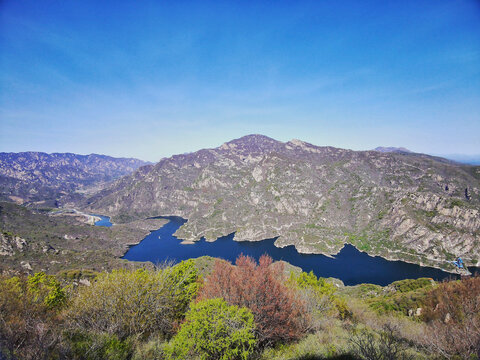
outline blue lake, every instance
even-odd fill
[[[177,262],[206,255],[225,259],[234,262],[238,255],[242,253],[253,257],[258,260],[261,255],[268,254],[275,260],[284,260],[308,272],[312,270],[317,276],[338,278],[348,285],[353,285],[361,283],[371,283],[383,286],[397,280],[424,277],[429,277],[439,281],[448,278],[457,278],[458,276],[430,267],[425,267],[400,261],[389,261],[379,257],[373,257],[359,251],[351,245],[346,245],[336,256],[332,257],[315,254],[299,254],[293,246],[278,248],[274,246],[275,239],[270,239],[254,242],[238,242],[233,240],[233,234],[219,238],[214,242],[207,242],[203,239],[193,244],[184,244],[172,234],[187,220],[176,217],[167,217],[170,221],[160,229],[152,232],[137,245],[131,247],[123,258],[132,261],[149,261],[154,263],[161,263],[168,260]]]
[[[101,218],[101,220],[95,222],[95,226],[99,226],[110,227],[113,225],[110,221],[110,219],[109,217],[95,214],[91,214],[91,215],[96,216]]]

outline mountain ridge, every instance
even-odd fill
[[[413,152],[408,149],[403,147],[386,147],[380,146],[373,149],[374,151],[383,152],[388,152],[411,153]]]
[[[29,151],[20,153],[4,152],[0,153],[0,182],[1,186],[0,199],[4,200],[15,201],[19,203],[45,201],[52,203],[67,195],[71,196],[74,192],[89,186],[96,186],[118,178],[134,171],[147,163],[141,160],[130,158],[115,158],[110,156],[97,154],[82,155],[71,153],[49,153]]]
[[[330,147],[319,147],[296,139],[284,143],[261,135],[250,135],[224,143],[218,147],[165,158],[156,164],[141,168],[135,172],[116,181],[107,188],[90,198],[83,206],[88,210],[109,215],[119,222],[163,215],[177,215],[190,220],[174,234],[187,241],[196,241],[203,237],[209,241],[234,232],[237,241],[253,241],[277,237],[276,246],[294,245],[300,252],[333,255],[347,242],[370,254],[439,267],[448,267],[447,261],[461,254],[469,264],[477,264],[480,257],[479,235],[480,231],[480,168],[461,164],[423,154],[348,150]]]

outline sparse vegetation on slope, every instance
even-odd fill
[[[34,211],[25,207],[6,202],[0,202],[0,272],[17,273],[29,273],[41,271],[53,274],[59,271],[71,269],[91,269],[101,271],[122,267],[132,268],[146,265],[126,261],[120,259],[131,244],[137,243],[152,230],[157,229],[168,221],[161,219],[152,219],[117,225],[109,228],[88,225],[80,221],[75,217]]]

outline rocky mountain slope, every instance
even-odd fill
[[[203,237],[211,242],[220,236],[235,232],[235,239],[252,241],[277,237],[276,246],[294,245],[300,252],[311,253],[336,254],[347,242],[370,254],[447,268],[446,261],[460,255],[470,264],[477,264],[480,258],[480,167],[462,165],[443,159],[421,154],[371,151],[354,151],[329,147],[320,147],[297,140],[284,143],[261,135],[251,135],[225,143],[219,147],[163,159],[155,165],[142,167],[134,173],[115,182],[108,188],[93,196],[85,206],[86,210],[113,216],[116,222],[162,215],[178,215],[190,220],[175,233],[180,238],[193,242]]]
[[[95,186],[118,178],[134,171],[146,163],[138,159],[116,158],[98,154],[80,155],[68,153],[57,153],[49,154],[38,152],[23,152],[21,153],[0,153],[0,200],[15,201],[19,203],[48,200],[52,202],[66,195],[89,186]]]

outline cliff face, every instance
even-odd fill
[[[294,245],[300,252],[336,254],[345,243],[350,243],[362,250],[389,258],[441,266],[445,266],[445,260],[461,255],[470,263],[476,263],[480,257],[480,167],[468,166],[421,154],[368,151],[354,151],[328,147],[319,147],[297,140],[284,143],[259,135],[250,135],[224,144],[219,147],[164,159],[155,165],[141,168],[136,172],[117,181],[91,198],[86,208],[92,211],[112,215],[117,222],[162,215],[178,215],[190,220],[175,233],[179,238],[194,241],[204,237],[211,242],[220,236],[235,232],[235,239],[252,241],[279,236],[276,245],[281,246]]]
[[[134,171],[146,163],[137,159],[114,158],[107,156],[94,154],[88,155],[80,155],[68,153],[59,153],[49,154],[37,152],[25,152],[23,153],[0,153],[0,200],[15,201],[19,203],[46,200],[54,201],[59,199],[63,196],[71,193],[84,187],[98,185],[118,178]]]

